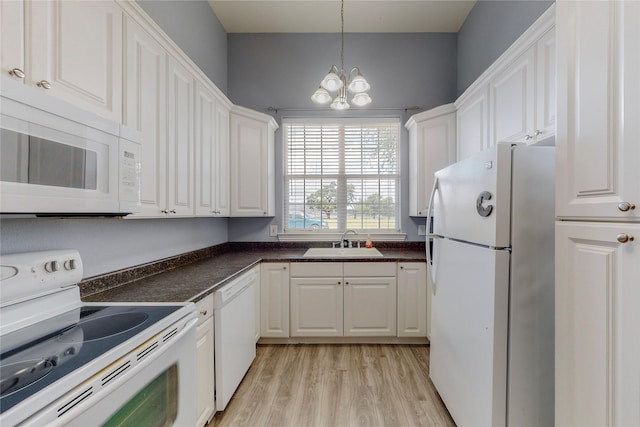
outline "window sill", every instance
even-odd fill
[[[343,233],[335,233],[315,232],[311,231],[309,232],[293,232],[279,233],[277,237],[282,242],[296,242],[303,241],[330,242],[339,241]],[[393,232],[383,233],[367,233],[363,232],[356,235],[349,233],[347,236],[348,240],[361,241],[365,241],[368,234],[373,241],[390,241],[401,242],[406,240],[406,233]]]

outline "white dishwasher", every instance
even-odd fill
[[[257,280],[259,268],[254,268],[218,290],[214,292],[214,306],[215,352],[216,410],[222,412],[225,408],[250,366],[256,354],[255,327],[255,293],[253,285]]]

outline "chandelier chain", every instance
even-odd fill
[[[341,0],[341,70],[344,70],[344,0]]]

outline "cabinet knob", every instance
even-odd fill
[[[19,68],[14,68],[10,70],[9,69],[9,74],[12,76],[22,79],[25,77],[25,73]]]
[[[623,212],[626,212],[630,210],[634,210],[635,209],[635,205],[633,203],[627,202],[626,201],[618,204],[618,209]]]
[[[52,89],[50,88],[52,87],[50,83],[51,82],[49,82],[45,80],[41,80],[41,81],[37,83],[37,86],[42,88],[46,90]]]
[[[173,209],[168,212],[175,214],[177,213],[176,210],[176,209]]]
[[[349,285],[349,282],[345,282],[345,285]]]
[[[404,266],[400,266],[400,269],[404,269]]]
[[[528,134],[526,134],[524,138],[525,140],[529,140],[533,138],[534,137]]]
[[[341,281],[339,281],[338,280],[337,285],[341,285]]]
[[[283,266],[283,270],[286,270],[288,268],[285,266]]]
[[[634,236],[626,234],[627,233],[621,233],[617,235],[617,241],[621,243],[625,243],[629,242],[634,241]]]
[[[161,209],[161,213],[166,214],[170,213],[169,212],[167,209],[163,209],[162,211]]]
[[[203,316],[206,316],[208,312],[207,310],[203,310],[201,312],[200,310],[200,314]]]
[[[538,130],[535,130],[534,132],[534,136],[538,136],[542,134],[542,131]]]

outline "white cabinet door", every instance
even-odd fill
[[[235,106],[231,113],[230,123],[231,171],[231,216],[242,217],[273,216],[275,212],[275,181],[274,132],[276,127],[275,122],[271,117]]]
[[[197,329],[196,354],[197,368],[197,382],[196,405],[198,417],[197,427],[205,426],[215,412],[215,389],[214,350],[213,293],[208,296],[195,304],[199,313],[199,317]]]
[[[1,74],[4,76],[10,75],[14,78],[20,80],[24,79],[25,67],[25,34],[24,5],[24,1],[2,1],[0,4],[0,62]]]
[[[289,337],[289,263],[261,263],[260,291],[260,336],[267,338],[285,338]]]
[[[230,189],[229,146],[230,142],[229,137],[229,107],[222,102],[218,101],[216,107],[216,135],[214,147],[214,165],[213,176],[214,182],[212,190],[213,190],[214,215],[219,216],[226,217],[230,215]]]
[[[168,208],[169,213],[173,216],[194,216],[194,158],[193,119],[194,78],[187,68],[173,58],[169,57],[167,70],[167,104],[168,108],[167,125],[167,150]]]
[[[397,335],[400,337],[427,337],[427,318],[428,314],[427,309],[427,268],[426,263],[399,263],[397,280],[398,294],[398,320]]]
[[[640,3],[635,1],[563,2],[557,2],[558,96],[557,151],[557,165],[556,214],[561,217],[639,220],[640,216],[640,144],[638,140],[640,131]]]
[[[27,83],[39,85],[52,95],[89,110],[120,123],[122,116],[122,28],[123,12],[115,1],[86,1],[58,0],[56,1],[36,1],[24,3],[28,6],[27,51],[27,62],[30,68],[27,72]]]
[[[167,110],[166,99],[166,69],[167,55],[162,46],[136,23],[128,17],[125,21],[125,76],[123,84],[124,100],[123,124],[142,133],[141,150],[141,212],[132,217],[151,217],[166,216],[167,196],[166,123]]]
[[[213,200],[215,181],[214,171],[215,153],[215,140],[217,136],[217,124],[216,99],[213,93],[202,82],[198,81],[195,87],[195,117],[194,121],[195,135],[195,212],[196,216],[213,216],[216,209]]]
[[[484,85],[460,104],[456,104],[458,108],[457,113],[457,161],[462,160],[489,147],[489,134],[488,87]]]
[[[555,361],[556,425],[569,426],[640,426],[640,413],[638,406],[640,395],[640,313],[638,306],[640,292],[640,224],[586,223],[558,222],[556,228],[556,316]],[[634,236],[635,240],[622,243],[625,236]]]
[[[556,36],[555,27],[546,33],[538,42],[536,46],[536,87],[535,106],[536,110],[535,127],[533,134],[533,140],[528,142],[538,142],[555,135],[556,131],[557,100],[556,95]]]
[[[352,277],[344,276],[344,336],[396,336],[397,318],[396,293],[396,277]]]
[[[291,337],[335,337],[343,335],[343,277],[322,277],[320,278],[291,278]]]
[[[409,171],[410,175],[409,184],[409,215],[427,217],[429,196],[433,185],[434,173],[456,161],[456,127],[455,106],[449,105],[412,116],[405,126],[409,131]]]
[[[494,145],[500,142],[527,142],[533,138],[533,133],[535,113],[534,93],[535,87],[535,49],[529,49],[507,68],[497,75],[489,84],[490,94],[490,146]]]

